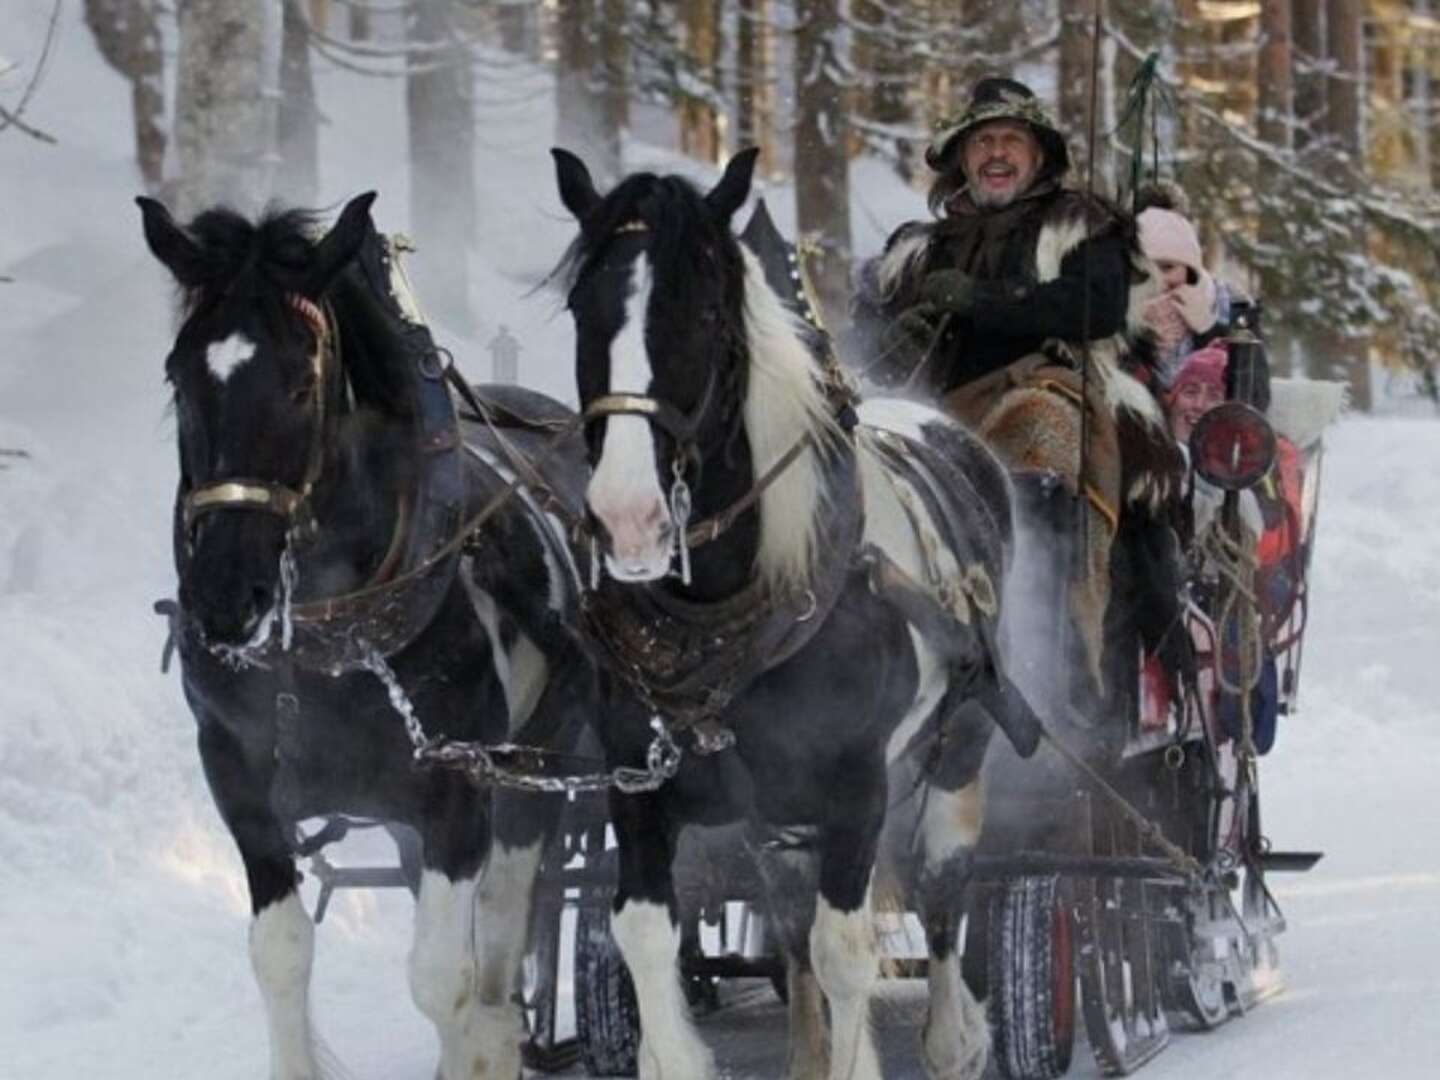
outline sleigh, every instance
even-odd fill
[[[1190,545],[1185,629],[1194,645],[1196,677],[1179,695],[1156,659],[1137,650],[1103,716],[1085,717],[1056,736],[1090,764],[1089,775],[1055,759],[1044,768],[1001,757],[991,780],[992,803],[977,862],[977,903],[972,905],[965,956],[967,978],[988,997],[1001,1075],[1029,1080],[1060,1076],[1068,1070],[1079,1025],[1106,1075],[1129,1075],[1162,1050],[1176,1028],[1208,1029],[1244,1012],[1280,988],[1275,939],[1286,923],[1266,881],[1270,873],[1309,870],[1320,853],[1275,851],[1262,828],[1258,757],[1297,713],[1304,640],[1310,609],[1309,565],[1315,544],[1324,431],[1344,403],[1339,384],[1276,379],[1268,417],[1238,401],[1225,404],[1201,422],[1192,441],[1194,459],[1220,493],[1214,518]],[[1242,506],[1271,475],[1277,439],[1288,445],[1297,490],[1279,505],[1286,539],[1273,562],[1246,561],[1256,546],[1243,521]],[[1266,739],[1256,739],[1261,722],[1272,725]]]

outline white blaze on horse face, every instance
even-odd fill
[[[208,367],[221,383],[225,383],[233,372],[242,364],[252,358],[255,352],[255,343],[242,333],[236,332],[223,340],[214,342],[207,346],[206,357]]]
[[[639,582],[656,580],[667,574],[671,559],[671,535],[670,516],[657,472],[655,438],[649,420],[640,416],[614,415],[607,417],[599,458],[587,489],[588,506],[607,531],[611,542],[605,561],[610,574],[620,581]],[[634,263],[632,288],[626,302],[625,322],[611,345],[609,394],[648,395],[652,375],[644,336],[651,289],[650,267],[643,257]]]

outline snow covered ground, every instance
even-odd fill
[[[160,368],[170,340],[169,287],[144,248],[134,206],[127,89],[99,60],[76,3],[66,3],[55,60],[26,118],[61,140],[48,147],[10,131],[0,134],[0,277],[0,360],[0,448],[24,448],[28,459],[0,458],[0,875],[0,1079],[254,1080],[267,1072],[262,1015],[244,947],[248,911],[239,861],[208,800],[176,678],[157,671],[164,629],[149,604],[172,591],[168,534],[175,451]],[[1440,704],[1440,425],[1433,421],[1347,419],[1330,436],[1300,715],[1284,724],[1276,751],[1263,762],[1265,828],[1280,849],[1324,848],[1327,857],[1309,876],[1277,882],[1291,930],[1279,941],[1287,992],[1212,1035],[1182,1037],[1145,1072],[1150,1077],[1426,1077],[1440,1058]],[[551,298],[526,293],[569,240],[570,226],[553,194],[545,101],[487,109],[482,150],[481,326],[475,342],[446,339],[472,377],[488,375],[483,343],[502,318],[524,343],[524,380],[553,393],[569,393],[568,320],[556,318]],[[319,1027],[350,1075],[365,1080],[426,1080],[434,1074],[430,1031],[410,1004],[404,976],[410,905],[404,894],[351,892],[338,896],[320,934],[313,1003]],[[324,204],[375,186],[382,229],[405,229],[401,88],[332,71],[322,73]],[[783,1056],[779,1012],[757,993],[709,1022],[733,1076],[777,1076]],[[883,229],[918,211],[920,200],[868,164],[857,168],[857,246],[872,251]],[[31,64],[49,4],[5,4],[6,56]],[[913,1021],[913,988],[900,986],[880,1013],[890,1028]],[[766,192],[783,227],[794,218],[787,190]],[[908,1050],[894,1066],[916,1076]],[[1074,1074],[1096,1075],[1082,1053]],[[0,86],[11,102],[17,74]]]

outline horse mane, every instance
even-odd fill
[[[184,304],[186,315],[232,302],[241,303],[272,294],[282,298],[286,292],[297,290],[315,247],[319,215],[309,210],[271,206],[255,221],[227,207],[217,207],[201,212],[185,227],[200,249],[200,257],[194,272],[197,282],[184,291]]]
[[[823,460],[842,435],[817,376],[818,370],[799,318],[786,308],[768,283],[760,262],[749,250],[738,244],[743,262],[745,288],[743,318],[749,358],[748,388],[744,406],[745,425],[757,478],[792,447],[797,439],[808,434],[812,441],[760,496],[761,532],[756,568],[774,587],[796,589],[806,587],[818,548],[820,516],[829,499]]]

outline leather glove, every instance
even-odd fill
[[[942,313],[932,304],[920,303],[905,310],[885,328],[881,336],[881,355],[900,354],[913,354],[917,363],[928,351],[937,333]]]
[[[872,373],[881,383],[898,385],[906,382],[926,358],[935,341],[943,314],[931,304],[921,303],[907,309],[885,326],[880,335]]]
[[[975,294],[975,279],[961,271],[953,269],[943,269],[932,272],[926,276],[920,287],[920,296],[922,300],[944,311],[963,316],[969,315],[974,310]]]

